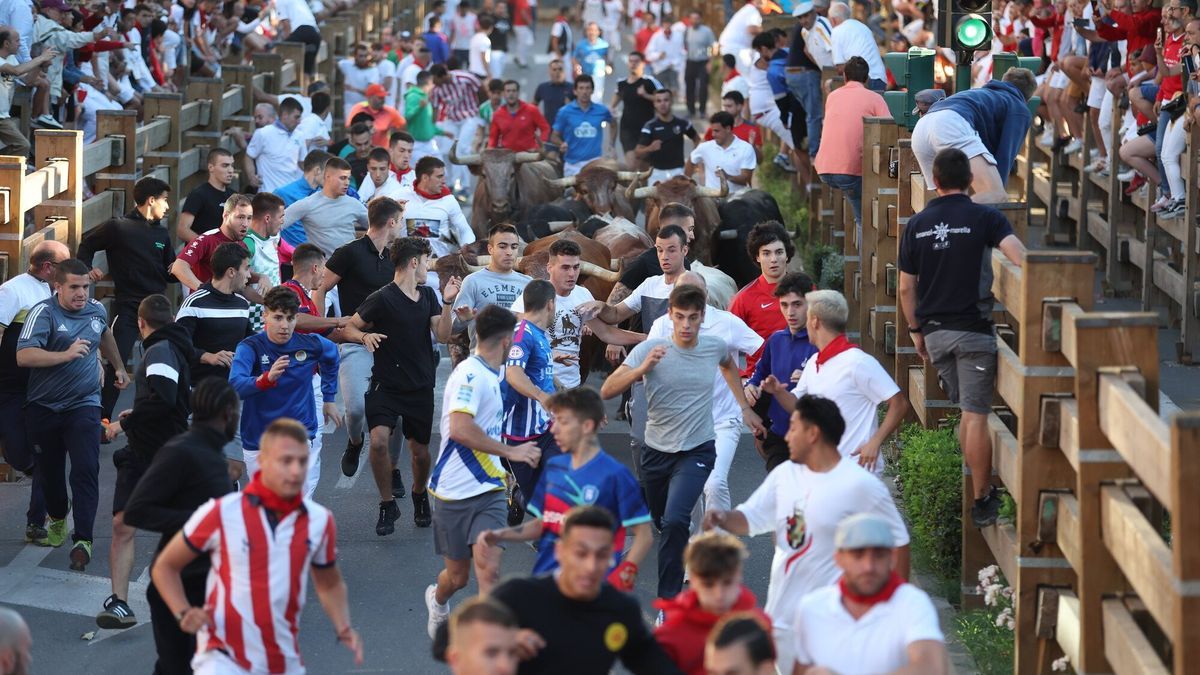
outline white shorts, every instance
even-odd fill
[[[439,151],[437,137],[426,141],[417,141],[413,143],[412,166],[416,166],[421,159],[427,157],[436,157],[441,160],[442,155]]]
[[[1087,106],[1094,109],[1100,109],[1104,101],[1107,90],[1104,77],[1092,76],[1087,98]]]
[[[664,182],[676,176],[683,175],[684,166],[673,169],[652,169],[647,185],[652,186],[659,182]]]
[[[563,176],[566,177],[577,175],[585,166],[599,158],[597,157],[577,162],[564,162],[563,167]]]
[[[1057,69],[1054,74],[1052,74],[1049,87],[1056,89],[1066,89],[1070,83],[1069,79],[1065,72]]]
[[[935,189],[932,177],[932,167],[935,156],[942,150],[953,148],[963,151],[969,159],[980,156],[994,166],[997,161],[983,143],[975,129],[963,117],[953,110],[939,110],[927,114],[921,118],[912,132],[911,147],[920,167],[928,189]]]

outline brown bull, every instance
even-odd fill
[[[694,180],[684,176],[676,176],[668,180],[646,187],[636,187],[636,181],[627,188],[627,196],[633,199],[645,199],[646,221],[646,230],[650,237],[656,237],[659,227],[659,210],[668,203],[677,202],[693,209],[695,213],[695,234],[691,249],[692,257],[708,265],[713,265],[713,253],[720,220],[716,200],[726,197],[728,193],[728,184],[722,179],[721,188],[713,188],[697,185]]]
[[[630,182],[640,178],[637,171],[619,171],[615,161],[604,159],[597,159],[584,166],[577,175],[551,180],[552,185],[561,189],[574,188],[577,198],[583,201],[594,215],[601,216],[612,216],[633,220],[635,215],[629,199],[622,190],[618,190],[619,182]]]
[[[489,228],[497,224],[516,221],[526,206],[551,202],[561,195],[561,189],[553,186],[551,181],[559,177],[555,165],[543,159],[540,152],[516,152],[501,148],[486,149],[480,153],[459,157],[452,143],[449,158],[452,163],[473,167],[472,171],[481,175],[474,197],[470,223],[478,239],[485,239]]]

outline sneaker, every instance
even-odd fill
[[[654,624],[656,628],[662,626],[665,620],[665,614],[663,610],[659,610],[656,616]]]
[[[1136,169],[1129,168],[1120,172],[1117,177],[1120,182],[1124,183],[1132,181],[1137,175]]]
[[[432,584],[427,587],[425,591],[425,602],[428,614],[427,627],[427,631],[430,638],[435,640],[438,628],[441,624],[445,623],[448,618],[450,611],[448,605],[436,603],[436,584]]]
[[[791,159],[785,153],[778,153],[772,162],[782,170],[789,173],[795,173],[796,169],[792,163]]]
[[[419,528],[426,528],[431,526],[432,518],[427,490],[422,492],[412,492],[412,499],[414,511],[414,525]]]
[[[103,611],[96,616],[97,625],[101,628],[118,630],[129,628],[137,624],[137,620],[132,610],[127,603],[113,594],[106,599],[103,605]]]
[[[1162,211],[1172,204],[1172,200],[1169,196],[1163,195],[1149,207],[1149,211],[1156,213]]]
[[[1186,211],[1186,204],[1184,199],[1172,199],[1168,205],[1163,210],[1158,213],[1158,217],[1162,219],[1173,219],[1183,217]]]
[[[1054,143],[1055,139],[1053,129],[1047,128],[1037,140],[1036,142],[1038,146],[1045,148],[1051,147]]]
[[[1106,177],[1110,176],[1110,167],[1106,161],[1103,166],[1095,172],[1097,176]]]
[[[992,525],[997,521],[1001,504],[1001,499],[995,486],[992,486],[990,491],[983,499],[976,499],[972,507],[971,514],[973,523],[978,529]]]
[[[1060,151],[1068,145],[1073,139],[1069,136],[1063,136],[1055,139],[1055,140],[1051,146],[1052,151],[1056,152]]]
[[[1083,145],[1081,139],[1071,138],[1063,148],[1062,151],[1064,155],[1069,155],[1082,151]]]
[[[56,119],[47,113],[31,120],[31,125],[44,128],[63,129],[63,125]]]
[[[92,542],[89,540],[80,540],[76,541],[70,552],[70,569],[74,571],[84,571],[92,556]]]
[[[381,502],[379,508],[379,516],[376,527],[376,532],[378,536],[384,536],[393,534],[395,530],[395,523],[401,515],[398,505],[393,500],[388,502]]]
[[[395,467],[392,471],[392,494],[394,498],[399,499],[403,498],[407,494],[401,470]]]
[[[1103,172],[1106,176],[1108,164],[1107,159],[1101,158],[1094,159],[1094,160],[1084,168],[1084,173],[1099,173]]]
[[[33,541],[36,545],[56,548],[60,547],[65,543],[67,536],[67,526],[65,518],[60,520],[50,519],[49,526],[45,529],[46,534],[43,538]]]
[[[1134,177],[1124,191],[1124,194],[1128,196],[1132,196],[1138,192],[1146,183],[1146,178],[1137,173]]]
[[[355,444],[348,441],[341,459],[341,469],[344,476],[348,477],[352,477],[358,472],[360,455],[363,448],[363,441]]]
[[[47,538],[47,531],[44,526],[34,523],[28,523],[25,530],[25,543],[35,543]]]

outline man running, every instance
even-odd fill
[[[552,123],[551,144],[557,146],[562,156],[564,177],[577,175],[584,166],[605,154],[613,155],[615,139],[612,114],[605,106],[592,100],[592,93],[596,85],[591,75],[581,75],[576,78],[573,91],[575,99],[561,108]]]
[[[493,599],[478,597],[464,602],[451,613],[448,624],[449,630],[446,660],[453,675],[516,675],[520,662],[518,647],[518,626],[516,618],[508,608]]]
[[[430,242],[433,257],[444,257],[475,241],[475,234],[464,214],[461,206],[446,183],[446,163],[437,157],[423,157],[416,165],[414,186],[403,191],[398,199],[404,203],[403,235],[427,238]],[[428,278],[428,284],[436,290],[438,286],[435,273]]]
[[[653,101],[655,116],[642,127],[634,153],[640,159],[649,163],[652,170],[647,185],[653,185],[684,173],[685,164],[684,155],[684,137],[689,138],[695,145],[700,143],[700,137],[689,120],[677,116],[672,112],[673,92],[667,88],[661,88],[655,92]]]
[[[209,501],[198,509],[158,555],[151,577],[166,606],[184,632],[198,634],[194,663],[197,673],[304,672],[298,643],[300,619],[307,593],[306,571],[311,572],[315,591],[333,625],[336,641],[354,653],[356,666],[362,664],[362,640],[351,624],[346,585],[336,565],[337,554],[335,521],[330,510],[303,496],[309,460],[309,427],[292,419],[277,419],[268,425],[259,440],[261,468],[244,491]],[[224,602],[216,607],[191,604],[180,575],[191,562],[202,556],[212,560],[207,585]],[[279,288],[274,297],[295,296]],[[274,561],[291,561],[287,564],[270,564]]]
[[[761,275],[736,293],[728,311],[741,319],[765,340],[778,331],[788,327],[775,292],[777,285],[787,271],[787,266],[795,252],[790,236],[782,224],[776,221],[766,221],[753,225],[746,239],[747,254],[760,266]],[[750,377],[762,352],[758,351],[749,357],[741,374],[745,377]]]
[[[550,139],[550,126],[536,106],[520,99],[520,85],[515,79],[503,82],[503,105],[493,111],[487,144],[487,148],[506,148],[515,152],[539,151],[542,143]]]
[[[474,316],[487,306],[495,305],[509,310],[530,281],[530,277],[514,270],[515,262],[521,242],[514,226],[506,224],[494,226],[489,232],[487,250],[491,260],[486,268],[469,274],[463,281],[462,288],[454,304],[456,318],[465,325],[470,337],[471,348],[474,349],[477,343]],[[462,332],[461,324],[456,326],[456,332]]]
[[[237,243],[249,252],[249,244],[245,240],[253,215],[252,198],[247,195],[235,194],[225,202],[224,217],[220,227],[216,230],[208,232],[195,239],[181,251],[178,257],[169,267],[170,273],[192,292],[198,291],[201,285],[214,279],[213,256],[220,246],[227,243]],[[255,302],[262,299],[254,297]]]

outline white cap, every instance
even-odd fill
[[[806,1],[798,3],[793,10],[792,15],[795,17],[800,17],[812,11],[814,7],[813,2],[805,0]]]
[[[839,550],[849,550],[871,548],[895,548],[895,541],[890,524],[880,516],[869,513],[861,513],[844,518],[839,524],[835,534],[835,547]]]

